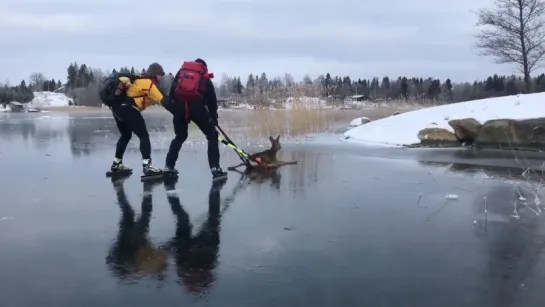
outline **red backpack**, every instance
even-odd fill
[[[194,61],[190,62],[185,61],[182,66],[179,72],[179,77],[177,82],[177,86],[175,90],[175,95],[177,99],[186,102],[193,102],[202,99],[204,93],[206,89],[205,84],[206,79],[213,79],[213,74],[208,72],[207,67],[206,67],[200,63]]]

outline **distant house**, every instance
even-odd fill
[[[27,106],[29,105],[18,102],[9,102],[10,106],[11,112],[41,112],[41,109],[37,108],[29,107]]]
[[[357,101],[359,102],[368,100],[368,97],[364,95],[353,95],[348,97],[347,98],[347,102],[353,102]]]
[[[10,108],[12,112],[25,112],[25,105],[19,102],[10,102]]]

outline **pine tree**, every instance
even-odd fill
[[[403,77],[401,81],[401,93],[402,97],[408,100],[409,96],[408,85],[408,81],[406,77]]]
[[[77,87],[77,74],[79,69],[77,63],[71,63],[68,68],[67,71],[68,74],[67,79],[67,87],[71,89],[73,89]]]
[[[238,77],[236,81],[236,93],[238,94],[242,94],[243,89],[243,85],[242,85],[240,77]]]
[[[253,89],[255,86],[255,80],[253,74],[249,74],[246,84],[246,88],[249,90]]]
[[[445,82],[445,88],[446,86],[449,102],[452,102],[453,100],[453,90],[452,92],[453,86],[451,80],[448,78]]]

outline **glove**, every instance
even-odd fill
[[[174,114],[174,102],[169,98],[171,97],[165,97],[163,101],[162,106],[168,111],[173,114]]]

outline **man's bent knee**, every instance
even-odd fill
[[[218,133],[215,129],[213,130],[206,135],[207,140],[210,142],[210,141],[215,142],[213,141],[217,142],[218,140],[219,133],[218,135]]]
[[[138,131],[138,133],[135,133],[139,139],[149,139],[149,134],[147,130],[142,130],[144,131]]]
[[[176,141],[181,142],[183,142],[182,143],[186,141],[188,137],[188,132],[186,131],[178,131],[177,133],[176,131],[175,137]]]
[[[131,140],[132,136],[132,132],[130,133],[121,133],[120,139],[125,140],[123,141],[129,142]]]

